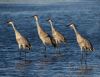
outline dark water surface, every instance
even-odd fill
[[[0,4],[0,77],[100,77],[100,3],[98,2],[87,2],[89,3],[83,2],[79,2],[75,3],[73,2],[74,3],[69,3],[53,5],[38,5],[40,6],[34,5],[20,5]],[[37,31],[34,19],[31,17],[34,15],[39,15],[40,22],[45,31],[51,34],[50,26],[46,20],[49,16],[53,19],[56,29],[62,33],[67,39],[67,44],[61,45],[60,50],[61,54],[59,55],[57,51],[52,47],[48,46],[47,49],[48,53],[47,58],[44,58],[44,47],[41,42],[39,38],[38,39]],[[95,52],[93,52],[88,55],[87,64],[87,69],[83,64],[83,67],[80,63],[80,59],[81,55],[80,53],[80,49],[76,41],[74,33],[69,27],[65,27],[66,23],[67,24],[72,21],[75,22],[80,33],[91,41],[95,49]],[[15,35],[13,30],[11,26],[8,26],[6,22],[9,20],[10,19],[14,20],[14,23],[19,32],[25,36],[29,39],[33,47],[30,53],[27,53],[27,59],[25,60],[19,60],[18,58],[19,56],[19,52],[17,44],[15,39]],[[24,59],[24,52],[22,56]]]

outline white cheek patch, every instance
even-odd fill
[[[72,27],[74,25],[71,24],[70,26]]]
[[[12,24],[12,22],[9,22],[9,24]]]

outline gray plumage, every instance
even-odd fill
[[[11,21],[9,21],[8,24],[10,24],[13,28],[14,30],[17,43],[18,43],[19,49],[29,49],[30,50],[31,49],[31,45],[28,40],[28,39],[23,36],[19,33],[15,27],[13,22]]]
[[[37,29],[39,37],[44,45],[46,46],[47,45],[53,45],[55,48],[56,46],[54,39],[48,34],[43,30],[39,23],[38,16],[36,15],[35,14],[34,18],[36,22]]]
[[[50,20],[49,18],[48,22],[49,22],[51,27],[52,35],[57,45],[63,43],[67,42],[66,41],[64,36],[54,28],[51,18]]]
[[[78,44],[79,44],[81,51],[93,51],[94,50],[93,46],[90,41],[83,37],[76,29],[75,24],[71,24],[70,27],[74,30]]]

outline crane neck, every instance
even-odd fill
[[[39,23],[39,21],[40,20],[36,19],[36,23],[38,34],[41,34],[41,32],[44,32]]]
[[[15,35],[20,35],[20,34],[15,27],[13,23],[11,24],[15,33]]]
[[[76,35],[80,34],[79,33],[75,27],[74,25],[73,29]]]
[[[53,26],[53,25],[52,21],[49,21],[50,25],[52,30],[55,30]]]
[[[39,22],[38,18],[37,20],[36,18],[36,23],[37,29],[41,28]]]
[[[12,26],[14,31],[17,32],[18,32],[13,23],[11,24]]]
[[[38,28],[39,25],[39,20],[36,20],[36,24]]]

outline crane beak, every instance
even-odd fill
[[[69,23],[68,25],[67,23],[66,27],[70,27]]]
[[[9,23],[10,21],[5,22],[9,25],[11,25]]]
[[[50,17],[47,19],[46,20],[48,23],[50,19]]]
[[[66,25],[71,28],[71,23],[70,23],[68,24]]]
[[[69,27],[69,25],[65,25],[65,28]]]
[[[33,18],[35,16],[30,16]]]
[[[65,26],[69,26],[71,25],[67,25]]]
[[[6,23],[9,24],[8,20]]]
[[[49,19],[46,19],[47,22],[49,22]]]

